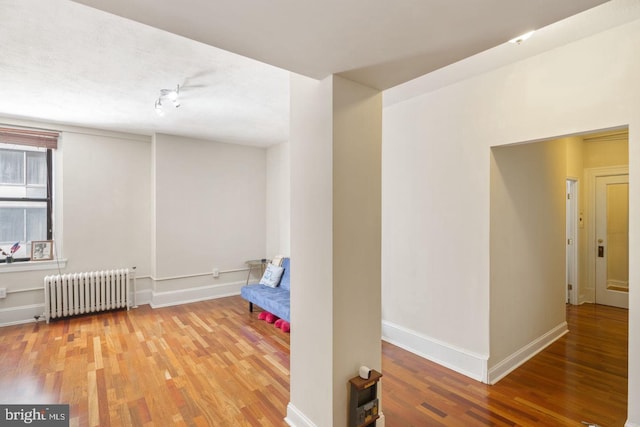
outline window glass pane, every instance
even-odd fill
[[[47,213],[46,208],[26,208],[27,230],[26,241],[41,240],[47,240]]]
[[[24,152],[22,151],[0,150],[0,184],[24,184]]]
[[[46,186],[47,178],[46,152],[26,152],[27,168],[27,185],[37,185]]]
[[[48,215],[51,200],[46,200],[49,176],[48,161],[51,151],[42,148],[5,144],[0,143],[0,245],[12,244],[17,241],[21,242],[26,255],[30,240],[49,240],[51,236],[48,229],[48,225],[51,221]]]
[[[15,243],[17,241],[24,241],[24,208],[6,208],[0,207],[0,243],[9,242]]]

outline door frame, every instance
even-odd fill
[[[572,236],[572,243],[567,242],[566,251],[566,275],[567,279],[565,284],[566,298],[567,303],[575,305],[579,304],[578,297],[578,292],[579,274],[578,261],[579,253],[578,249],[579,245],[578,229],[579,217],[578,208],[579,180],[574,177],[566,177],[567,188],[566,235],[567,240]],[[573,277],[572,290],[568,289],[570,282],[569,277]]]
[[[589,168],[585,169],[586,185],[587,183],[586,194],[589,194],[588,203],[587,265],[587,283],[589,295],[581,302],[587,302],[596,303],[596,279],[595,275],[596,265],[596,225],[595,221],[596,203],[596,179],[600,177],[624,175],[629,175],[629,169],[628,165],[621,165],[617,166]]]

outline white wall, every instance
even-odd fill
[[[489,253],[490,147],[517,142],[539,140],[593,130],[629,125],[630,193],[630,218],[640,216],[640,198],[634,188],[640,188],[640,94],[638,42],[640,38],[640,19],[632,22],[465,80],[424,93],[418,91],[408,98],[396,97],[397,103],[385,106],[383,123],[383,320],[406,328],[412,337],[440,344],[461,357],[470,353],[487,357],[491,354],[489,331]],[[640,281],[640,265],[630,263],[629,402],[640,401],[640,335],[637,330],[640,319],[640,293],[633,292],[633,284]],[[630,223],[630,259],[636,259],[640,250],[640,231],[637,222]],[[640,407],[630,404],[629,420],[640,425]],[[461,369],[457,360],[448,359],[449,365]]]
[[[222,285],[232,283],[239,285],[246,277],[245,260],[266,257],[266,149],[213,142],[160,134],[156,134],[154,140],[154,177],[153,184],[154,200],[155,270],[152,274],[155,281],[155,292],[179,291],[187,288]],[[210,272],[217,267],[222,273],[215,281]]]
[[[290,144],[286,142],[272,146],[267,149],[266,210],[266,256],[271,257],[278,254],[285,255],[290,255],[290,211],[291,207],[290,162]]]
[[[332,379],[333,355],[333,296],[331,291],[333,276],[333,231],[332,124],[332,79],[318,81],[291,73],[291,126],[290,133],[291,155],[291,253],[292,259],[291,282],[291,315],[293,327],[291,332],[290,395],[287,417],[291,425],[301,427],[306,425],[331,426],[333,419],[333,384]]]
[[[136,266],[138,303],[150,303],[154,306],[170,305],[238,293],[247,276],[245,260],[266,257],[266,149],[159,135],[152,138],[83,128],[61,127],[62,133],[56,156],[55,208],[56,212],[56,246],[68,261],[62,273]],[[25,321],[43,312],[42,280],[45,275],[58,273],[53,266],[50,270],[18,272],[0,272],[0,284],[8,283],[9,298],[0,300],[0,324]],[[50,124],[28,123],[35,127],[56,128]],[[212,278],[213,267],[220,269],[220,278]]]
[[[334,393],[333,426],[345,426],[349,396],[346,385],[349,379],[356,375],[361,364],[381,372],[382,359],[380,338],[381,334],[381,151],[382,95],[376,90],[334,75],[333,104],[334,118],[333,129],[333,224],[334,245],[333,254],[333,371]]]
[[[149,137],[144,137],[82,128],[58,127],[62,131],[55,159],[55,223],[54,238],[56,249],[68,261],[61,273],[88,271],[116,268],[137,267],[138,277],[150,274],[150,161],[151,145]],[[9,297],[0,301],[0,324],[27,321],[35,314],[43,314],[43,276],[59,273],[54,266],[51,270],[5,273],[0,271],[0,283],[8,288]],[[26,123],[30,126],[57,129],[53,124]],[[147,280],[138,281],[138,288],[143,291],[150,286]],[[33,288],[37,290],[21,292]]]
[[[146,141],[72,133],[64,133],[62,140],[63,170],[63,226],[64,254],[68,259],[68,271],[88,271],[136,266],[138,274],[142,276],[150,274],[150,229],[149,222],[151,210],[150,201],[150,142]]]
[[[484,377],[489,350],[489,146],[496,141],[490,139],[483,141],[473,128],[477,115],[474,106],[483,110],[486,98],[476,94],[477,88],[467,88],[470,82],[408,100],[385,108],[383,116],[382,191],[382,305],[383,335],[385,339],[480,380]]]
[[[565,212],[567,163],[566,158],[566,143],[552,140],[534,143],[492,148],[490,200],[490,335],[489,382],[493,383],[547,345],[567,332],[565,299],[566,267]]]

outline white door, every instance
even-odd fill
[[[628,275],[628,194],[629,190],[628,175],[617,175],[596,177],[596,237],[595,251],[596,263],[596,303],[624,308],[628,308],[628,290],[629,286]]]
[[[567,245],[566,250],[566,303],[577,304],[576,292],[577,290],[577,261],[578,263],[577,251],[577,181],[572,179],[567,179],[566,184],[566,191],[567,195],[566,204],[566,241]]]

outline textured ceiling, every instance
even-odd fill
[[[288,140],[289,71],[284,70],[179,36],[65,0],[0,0],[0,80],[2,88],[0,99],[0,115],[36,119],[96,128],[144,134],[159,132],[249,145],[266,146]],[[181,108],[166,108],[165,117],[159,117],[153,108],[162,88],[172,89],[180,85]]]
[[[0,79],[4,91],[0,101],[0,115],[147,134],[161,132],[235,143],[264,146],[288,140],[289,70],[318,79],[335,73],[377,88],[387,88],[492,47],[529,30],[539,28],[604,2],[604,0],[401,0],[326,0],[322,1],[278,0],[259,2],[243,0],[76,0],[0,0]],[[180,83],[182,106],[158,118],[152,106],[161,88],[171,88]]]

